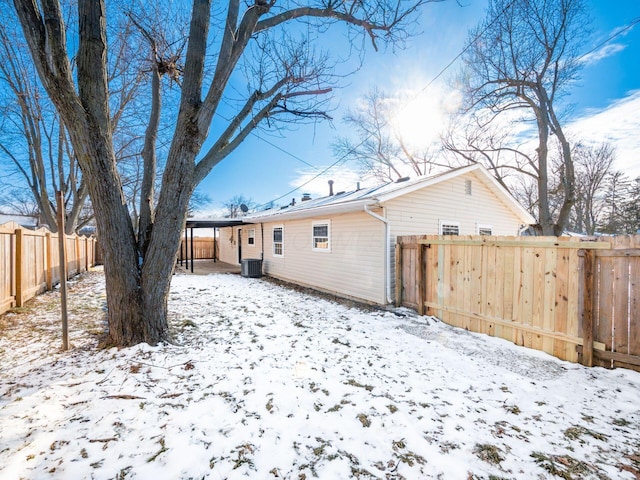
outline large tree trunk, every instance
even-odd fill
[[[287,72],[274,71],[276,82],[265,91],[257,90],[196,167],[195,160],[201,149],[229,79],[253,34],[304,16],[340,20],[362,28],[375,40],[375,31],[389,33],[389,29],[414,11],[414,7],[387,16],[385,8],[355,10],[365,15],[364,20],[353,16],[351,7],[301,8],[281,12],[259,24],[260,17],[271,9],[273,3],[259,2],[247,8],[239,22],[240,0],[230,0],[226,24],[214,74],[204,100],[202,96],[208,33],[211,16],[211,0],[194,0],[184,69],[179,112],[164,171],[162,187],[155,212],[153,206],[153,144],[157,128],[157,118],[152,116],[145,155],[145,180],[143,205],[141,209],[141,242],[137,240],[117,171],[110,119],[107,71],[106,17],[104,0],[78,0],[79,36],[77,59],[77,92],[69,59],[62,11],[58,0],[13,0],[41,80],[67,128],[94,207],[98,235],[104,254],[109,329],[107,343],[122,346],[146,342],[153,345],[169,339],[167,305],[170,283],[190,198],[196,186],[217,163],[237,147],[255,127],[273,111],[277,111],[278,101],[305,95],[317,95],[329,91],[320,89],[304,90],[304,84],[312,85],[323,76],[315,73],[298,77],[298,67],[307,67],[304,59],[287,66]],[[366,19],[369,13],[380,19],[381,25]],[[309,115],[324,113],[311,108]],[[160,83],[154,82],[155,92]]]

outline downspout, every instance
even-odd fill
[[[261,259],[264,263],[264,225],[261,221],[260,223],[261,231]]]
[[[373,212],[369,209],[368,205],[364,205],[364,212],[368,214],[374,218],[384,223],[385,227],[385,279],[386,299],[388,304],[392,304],[393,300],[391,297],[391,279],[390,272],[391,274],[390,263],[390,229],[388,220],[384,217]]]

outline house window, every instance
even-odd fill
[[[255,229],[249,229],[248,232],[248,241],[247,239],[248,245],[255,245]]]
[[[439,230],[439,235],[459,235],[460,226],[459,222],[440,221]]]
[[[312,250],[317,251],[330,251],[330,221],[318,221],[312,223]]]
[[[278,226],[273,228],[273,256],[283,256],[283,252],[284,232],[282,226]]]
[[[492,226],[490,225],[486,225],[478,224],[477,227],[477,233],[478,235],[482,235],[491,236],[492,234]]]

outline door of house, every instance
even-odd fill
[[[238,249],[238,264],[241,264],[242,256],[242,229],[238,227],[237,235]]]

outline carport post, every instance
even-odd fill
[[[185,224],[185,234],[184,249],[185,263],[185,267],[188,267],[188,253],[187,249],[188,243],[188,230]]]
[[[217,229],[215,226],[213,229],[213,259],[214,263],[217,261],[216,256],[216,239]]]
[[[191,273],[195,272],[194,271],[194,254],[193,235],[193,228],[192,226],[190,230],[191,232],[191,243],[190,247],[191,263]]]

